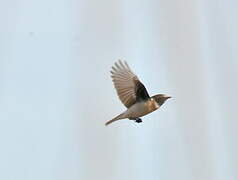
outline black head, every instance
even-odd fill
[[[172,97],[164,94],[159,94],[151,97],[161,106],[167,99],[171,98]]]

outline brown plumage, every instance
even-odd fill
[[[113,82],[119,98],[123,104],[127,107],[127,110],[106,123],[105,125],[107,125],[113,122],[121,119],[125,119],[127,118],[131,120],[135,120],[137,122],[141,122],[143,121],[139,118],[149,113],[154,111],[160,107],[170,96],[167,96],[163,94],[160,94],[150,97],[145,87],[140,81],[138,77],[134,74],[127,63],[125,61],[124,63],[120,60],[112,67],[111,74],[112,80]]]

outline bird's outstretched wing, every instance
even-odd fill
[[[145,100],[149,98],[151,98],[150,97],[145,87],[140,81],[138,78],[132,71],[126,62],[123,63],[120,59],[112,68],[111,75],[114,85],[117,91],[117,93],[122,103],[128,108],[138,101]]]

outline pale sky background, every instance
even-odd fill
[[[0,2],[0,150],[0,180],[93,180],[97,179],[114,180],[238,180],[238,130],[238,113],[237,109],[238,75],[238,20],[238,0],[149,0],[143,1],[127,0],[86,0],[43,0],[39,1],[21,0],[1,1]],[[112,84],[109,71],[112,65],[119,58],[125,59],[147,88],[150,94],[163,93],[171,95],[173,99],[167,101],[161,109],[143,118],[143,123],[138,124],[128,121],[120,121],[105,128],[104,123],[125,110],[118,98]]]

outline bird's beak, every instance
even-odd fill
[[[171,96],[167,96],[166,94],[165,98],[168,99],[173,98]]]

